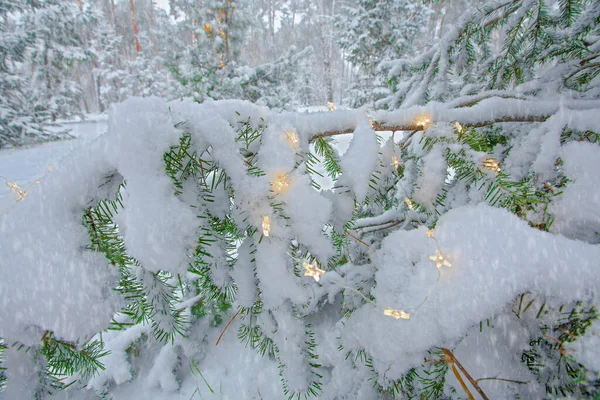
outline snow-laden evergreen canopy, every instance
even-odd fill
[[[597,307],[600,216],[598,206],[600,176],[598,73],[600,5],[587,0],[547,4],[517,0],[490,4],[466,14],[444,38],[416,59],[392,60],[381,65],[392,85],[390,97],[378,103],[389,110],[344,110],[314,113],[278,112],[244,101],[169,102],[155,97],[130,99],[111,109],[108,133],[60,164],[0,217],[0,246],[4,266],[0,270],[0,346],[5,370],[0,377],[6,398],[50,397],[167,399],[218,396],[225,398],[470,398],[592,397],[598,395],[598,346]],[[498,52],[489,47],[494,34],[507,40]],[[350,134],[350,146],[342,152],[335,139]]]

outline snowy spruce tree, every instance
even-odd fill
[[[80,72],[82,64],[88,62],[92,55],[89,49],[88,39],[86,33],[93,29],[100,16],[93,7],[89,6],[80,9],[76,2],[54,1],[44,1],[44,6],[35,12],[24,14],[27,31],[35,31],[35,40],[28,61],[31,76],[30,80],[43,107],[45,112],[49,114],[52,120],[61,119],[70,119],[76,116],[82,116],[81,109],[82,96]]]
[[[21,0],[5,0],[0,5],[0,147],[8,145],[17,145],[42,140],[55,139],[65,135],[51,132],[47,130],[47,124],[51,118],[51,114],[47,108],[45,100],[36,89],[30,75],[25,72],[27,55],[36,48],[36,40],[39,27],[26,23],[29,19],[34,17],[38,12],[43,12],[44,3]]]
[[[0,388],[6,398],[206,398],[432,399],[487,398],[592,398],[599,395],[597,303],[600,215],[597,205],[600,182],[599,113],[600,3],[592,1],[511,0],[491,3],[465,13],[441,39],[418,57],[389,60],[381,66],[393,94],[379,101],[380,110],[344,110],[315,113],[279,112],[240,100],[167,102],[156,98],[132,98],[111,110],[108,133],[64,161],[0,218],[0,243],[4,267],[0,269],[0,353],[3,361]],[[349,137],[349,147],[343,152],[336,139]]]
[[[353,4],[344,7],[344,13],[337,16],[336,27],[339,31],[339,42],[347,60],[356,70],[349,96],[351,107],[359,107],[366,104],[371,104],[382,97],[381,90],[372,90],[376,87],[383,87],[377,68],[380,63],[398,58],[404,55],[414,55],[419,41],[423,44],[423,35],[428,22],[430,11],[428,7],[420,2],[405,0],[387,0],[383,1],[371,0],[360,0]]]

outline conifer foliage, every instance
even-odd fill
[[[344,110],[314,113],[277,112],[240,100],[167,102],[156,98],[127,100],[111,111],[108,133],[63,163],[8,214],[0,216],[0,240],[7,268],[0,270],[0,358],[0,390],[15,398],[44,397],[60,390],[117,398],[133,393],[160,398],[218,395],[240,398],[451,398],[598,397],[597,307],[600,215],[596,204],[600,170],[598,76],[600,5],[588,0],[553,3],[513,0],[490,3],[466,15],[444,38],[416,57],[383,62],[392,96],[377,103],[387,110]],[[342,134],[352,134],[349,148],[342,153],[335,141]],[[26,223],[43,227],[18,236]],[[56,226],[68,228],[65,235],[53,235]]]

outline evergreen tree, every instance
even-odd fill
[[[87,33],[93,29],[100,15],[90,5],[80,9],[75,2],[53,1],[45,1],[43,7],[35,12],[26,14],[25,24],[27,29],[36,32],[35,43],[28,61],[31,69],[31,84],[35,87],[37,96],[42,104],[46,105],[46,112],[51,115],[52,121],[58,118],[69,119],[77,115],[81,116],[82,91],[80,65],[88,61],[91,56],[89,51]]]
[[[510,90],[526,94],[542,94],[545,90],[552,91],[569,92],[579,98],[578,92],[585,91],[587,96],[597,96],[595,81],[600,70],[594,61],[595,55],[594,38],[598,31],[598,3],[591,1],[535,1],[510,1],[505,3],[489,2],[483,7],[470,10],[462,16],[446,37],[415,58],[409,56],[381,64],[388,72],[387,79],[394,94],[377,103],[382,107],[394,108],[425,103],[430,100],[447,101],[459,95],[477,93],[486,90]],[[542,76],[536,74],[538,68],[544,68]],[[559,87],[548,88],[547,83]]]
[[[387,62],[393,96],[379,104],[392,110],[375,111],[353,110],[307,114],[274,111],[243,101],[169,102],[153,99],[131,99],[113,109],[108,133],[67,161],[39,185],[39,198],[28,197],[0,220],[4,268],[0,270],[0,336],[7,396],[44,396],[70,384],[70,391],[93,390],[101,397],[129,394],[195,397],[195,393],[272,398],[475,398],[561,397],[598,397],[600,365],[597,359],[597,309],[600,215],[596,206],[600,164],[597,71],[600,5],[583,0],[532,11],[530,2],[516,0],[509,6],[495,2],[473,11],[413,63],[403,60]],[[496,31],[486,31],[493,23],[508,42],[499,53],[491,52]],[[342,153],[333,141],[343,134],[353,134],[348,149]],[[471,38],[464,55],[455,44]],[[537,14],[544,15],[537,29],[531,28]],[[57,227],[66,228],[63,235],[47,235]],[[250,356],[244,346],[255,350],[262,358]],[[280,387],[272,385],[273,375],[279,373]],[[511,49],[517,40],[525,47]]]
[[[17,145],[41,139],[48,139],[60,137],[61,135],[51,133],[45,129],[45,123],[49,120],[49,115],[39,94],[32,89],[30,80],[23,73],[23,65],[26,60],[27,53],[35,46],[36,30],[23,23],[24,19],[42,5],[35,2],[27,2],[23,0],[7,0],[0,3],[0,147],[7,145]],[[22,20],[15,20],[14,15],[21,16]]]
[[[398,58],[403,56],[414,57],[415,53],[416,43],[421,39],[427,25],[429,14],[428,8],[419,2],[405,0],[401,1],[391,0],[382,1],[364,0],[358,0],[355,5],[344,7],[345,13],[339,16],[336,22],[336,26],[339,31],[339,43],[345,55],[345,59],[351,63],[357,70],[349,95],[351,107],[357,107],[378,100],[381,94],[373,91],[373,87],[384,86],[375,82],[378,75],[377,67],[380,63]]]

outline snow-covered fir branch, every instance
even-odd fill
[[[597,397],[599,382],[597,307],[600,212],[597,208],[600,184],[600,112],[598,63],[600,8],[597,2],[522,0],[471,2],[465,13],[444,3],[424,5],[401,1],[298,6],[294,1],[282,6],[210,1],[200,5],[178,0],[169,1],[171,17],[156,10],[152,2],[24,2],[13,0],[1,4],[0,89],[11,97],[1,97],[2,143],[23,144],[31,127],[71,113],[87,80],[74,72],[91,71],[94,104],[110,109],[106,133],[76,150],[28,187],[1,170],[12,203],[0,215],[0,395],[7,398],[230,398],[409,399]],[[315,112],[281,111],[309,104],[334,103],[336,39],[347,56],[341,70],[356,75],[348,104],[365,107]],[[257,32],[265,33],[265,54],[251,54]],[[165,41],[151,26],[173,35],[171,47]],[[25,94],[42,81],[39,98]],[[92,36],[83,28],[97,24]]]

